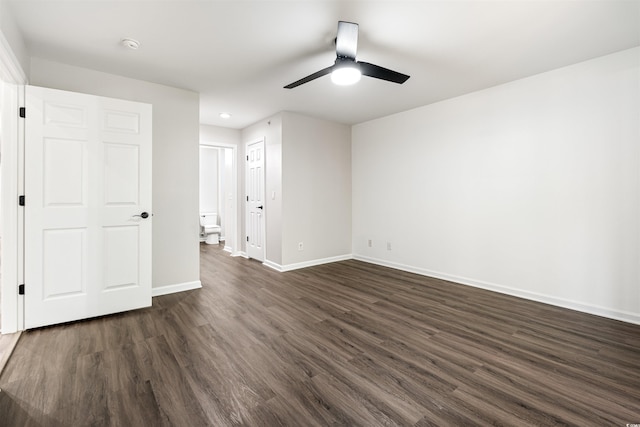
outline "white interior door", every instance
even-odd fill
[[[26,86],[25,168],[25,328],[31,328],[151,306],[151,105],[56,90]]]
[[[246,149],[246,175],[245,179],[246,185],[246,212],[247,256],[260,261],[264,261],[265,218],[264,211],[265,206],[264,193],[264,139],[257,142],[247,144]]]

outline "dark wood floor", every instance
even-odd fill
[[[536,425],[623,426],[627,423],[640,423],[640,327],[350,260],[281,274],[252,261],[228,257],[220,248],[202,245],[202,289],[155,298],[151,309],[25,332],[0,379],[0,426],[163,426],[245,425],[249,426],[504,425]]]

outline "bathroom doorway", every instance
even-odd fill
[[[217,215],[220,232],[219,240],[224,249],[232,255],[237,255],[240,249],[237,234],[237,180],[236,176],[237,166],[237,149],[235,145],[225,144],[205,143],[201,142],[199,155],[200,159],[200,205],[199,209],[200,215],[213,213]],[[202,242],[205,236],[200,236]]]

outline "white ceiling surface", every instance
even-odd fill
[[[355,124],[640,45],[640,1],[553,1],[549,0],[527,1],[338,1],[304,0],[294,1],[138,0],[7,0],[32,56],[195,91],[201,94],[201,123],[240,129],[279,111],[294,111],[347,124]],[[365,77],[357,85],[349,87],[333,86],[328,75],[292,90],[282,89],[285,85],[332,64],[335,58],[334,38],[339,20],[357,22],[360,26],[357,60],[371,62],[412,76],[403,86]],[[142,45],[136,52],[118,45],[123,37],[138,39]],[[233,113],[232,119],[222,120],[218,115],[223,111]]]

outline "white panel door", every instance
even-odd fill
[[[151,306],[151,105],[43,88],[26,86],[25,169],[25,328],[32,328]]]
[[[247,256],[260,261],[264,261],[265,218],[264,211],[265,204],[264,195],[264,140],[252,143],[246,145],[246,175],[245,179],[246,185],[246,212]]]

